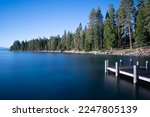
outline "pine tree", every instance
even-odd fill
[[[61,50],[66,50],[66,37],[67,33],[66,35],[66,30],[65,30],[61,40],[61,46],[62,44],[61,48],[62,46]]]
[[[34,44],[35,48],[36,51],[43,50],[41,49],[40,40],[39,39],[35,39],[35,40]]]
[[[146,21],[147,25],[145,26],[148,32],[149,32],[149,36],[150,36],[150,0],[146,0],[145,6],[146,8]],[[149,37],[149,38],[150,38],[150,37]]]
[[[71,51],[74,46],[74,34],[72,33],[70,33],[70,40],[71,38],[70,49],[71,49]]]
[[[80,32],[81,30],[82,32],[82,23],[80,23],[78,28]]]
[[[28,49],[28,43],[29,42],[25,41],[25,49],[23,50],[27,51]]]
[[[23,51],[25,51],[25,42],[23,40],[21,43],[20,49]]]
[[[135,14],[135,10],[133,0],[127,0],[125,5],[126,13],[126,21],[128,28],[129,37],[130,43],[130,49],[132,49],[132,28],[133,30],[132,26],[132,22]]]
[[[116,33],[115,18],[115,10],[113,6],[113,5],[110,4],[109,6],[109,10],[107,18],[105,21],[104,26],[104,33],[105,47],[109,49],[112,49],[115,44],[116,38]]]
[[[72,35],[70,31],[67,33],[66,40],[66,48],[67,50],[71,50]]]
[[[118,46],[119,48],[122,44],[122,40],[126,37],[125,31],[125,27],[124,29],[125,25],[124,14],[124,6],[123,8],[124,4],[124,0],[121,0],[119,8],[117,12],[117,25],[118,39]]]
[[[59,39],[51,39],[51,50],[55,51],[56,49],[57,51],[58,40]]]
[[[78,49],[82,51],[84,48],[84,34],[81,22],[79,25],[80,38],[79,40],[80,42],[80,47],[79,48],[81,49]]]
[[[15,40],[17,41],[14,41],[12,48],[12,50],[13,50],[17,51],[21,49],[21,45],[19,40]]]
[[[84,49],[85,37],[85,31],[83,30],[81,31],[80,32],[80,50],[83,51]]]
[[[103,17],[99,6],[98,8],[95,12],[95,9],[92,9],[91,13],[90,11],[89,22],[88,28],[89,32],[88,30],[89,34],[88,32],[89,38],[89,40],[88,40],[90,44],[90,48],[93,50],[98,50],[103,48]]]
[[[89,36],[90,38],[89,34],[90,36],[90,31],[85,25],[84,33],[85,31],[85,37],[84,50],[86,51],[90,51],[91,49],[89,40],[90,40]]]
[[[103,29],[104,31],[103,27],[104,28],[103,24],[104,26],[103,21],[103,15],[102,15],[100,7],[98,7],[98,9],[96,11],[96,15],[95,28],[95,32],[94,30],[95,34],[95,43],[94,41],[95,48],[97,51],[100,47],[100,49],[103,49]]]
[[[105,19],[107,19],[109,16],[108,10],[106,13]]]
[[[58,35],[57,38],[58,39],[57,50],[60,51],[62,50],[62,42],[61,44],[62,37],[61,39],[60,35]],[[47,41],[47,43],[48,43],[48,42]]]
[[[80,32],[79,28],[77,28],[74,36],[74,44],[75,50],[80,50]]]
[[[145,30],[146,23],[145,18],[146,20],[145,7],[145,6],[143,2],[142,3],[141,2],[139,6],[138,4],[139,9],[138,10],[138,14],[136,20],[135,35],[135,44],[139,46],[142,46],[142,44],[147,42],[148,34],[147,36],[148,33],[146,29]]]
[[[118,26],[119,30],[118,29],[119,34],[118,32],[119,36],[117,36],[121,39],[124,39],[122,38],[127,36],[127,35],[129,36],[129,40],[130,44],[128,45],[130,45],[130,49],[132,49],[132,39],[133,25],[131,25],[135,22],[133,22],[135,17],[134,18],[135,13],[135,9],[134,5],[133,0],[121,0],[118,12],[118,24],[119,22]]]
[[[82,33],[82,49],[84,50],[85,41],[86,37],[86,30],[85,28]],[[84,27],[86,28],[86,26]]]
[[[51,50],[51,39],[49,39],[47,44],[48,48],[48,50]]]
[[[97,23],[94,27],[94,50],[99,50],[100,44],[100,37],[98,25]]]
[[[117,38],[116,40],[117,36],[117,32],[116,21],[116,15],[114,7],[111,3],[109,6],[109,17],[111,26],[110,24],[111,33],[110,31],[111,37],[112,40],[111,40],[113,44],[114,47],[116,44]]]
[[[89,32],[88,31],[89,39],[90,40],[88,40],[90,44],[90,47],[93,51],[94,47],[94,29],[96,17],[96,13],[95,9],[91,9],[93,10],[90,12],[89,20],[89,24],[88,28]]]

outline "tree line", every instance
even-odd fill
[[[150,42],[150,0],[137,0],[137,5],[134,4],[133,0],[121,0],[120,3],[119,8],[117,11],[111,3],[109,6],[105,18],[103,16],[100,7],[96,9],[92,9],[89,16],[89,21],[88,23],[84,28],[81,23],[79,25],[74,33],[65,30],[61,38],[58,34],[58,36],[52,36],[49,38],[39,38],[33,39],[29,41],[24,41],[20,42],[19,40],[14,41],[13,45],[9,48],[12,50],[19,51],[17,50],[26,51],[32,51],[51,50],[55,51],[56,50],[68,50],[89,51],[95,51],[104,49],[123,48],[127,47],[131,49],[134,47],[141,47],[149,44]]]

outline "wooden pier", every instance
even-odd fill
[[[133,65],[133,62],[131,58],[130,61],[130,65],[128,66],[123,66],[122,62],[123,64],[123,62],[121,59],[118,65],[118,62],[115,63],[115,66],[109,66],[109,61],[107,60],[105,60],[105,74],[106,74],[109,72],[107,71],[115,73],[115,76],[118,77],[119,75],[123,75],[127,77],[128,78],[133,78],[133,83],[135,84],[139,81],[137,80],[147,81],[145,82],[150,82],[150,76],[149,65],[149,61],[146,61],[145,65],[144,67],[140,66],[140,62],[138,61],[137,60],[136,65]]]

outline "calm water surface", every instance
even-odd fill
[[[41,100],[62,99],[86,99],[84,100],[91,99],[95,100],[100,99],[150,99],[150,84],[148,83],[141,82],[137,85],[133,85],[132,80],[128,80],[122,76],[118,79],[114,78],[113,75],[105,76],[104,73],[104,60],[109,59],[114,65],[114,62],[122,58],[125,65],[129,64],[129,59],[132,58],[135,60],[138,60],[144,65],[145,60],[150,60],[150,58],[143,57],[137,58],[134,57],[116,56],[87,55],[59,54],[42,53],[22,52],[17,52],[1,51],[0,54],[0,99],[28,99],[32,100],[33,99],[37,100],[37,99]]]

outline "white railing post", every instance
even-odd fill
[[[123,64],[123,62],[121,58],[120,60],[120,66],[124,65]]]
[[[119,74],[118,71],[119,73],[118,65],[118,61],[117,63],[116,61],[115,66],[116,71],[115,75],[117,78]]]
[[[109,67],[109,61],[107,59],[107,67]]]
[[[108,72],[107,67],[108,69],[109,64],[109,61],[107,60],[105,60],[105,74],[109,73]]]
[[[105,74],[107,74],[107,60],[105,60]]]
[[[137,61],[136,66],[137,64],[137,69],[139,69],[140,65],[139,61]]]
[[[135,64],[133,67],[133,75],[134,75],[133,79],[133,83],[136,84],[137,83],[138,75],[138,68]]]
[[[133,64],[133,60],[131,58],[130,60],[130,66],[134,65]]]
[[[146,70],[149,71],[149,61],[146,61]]]

